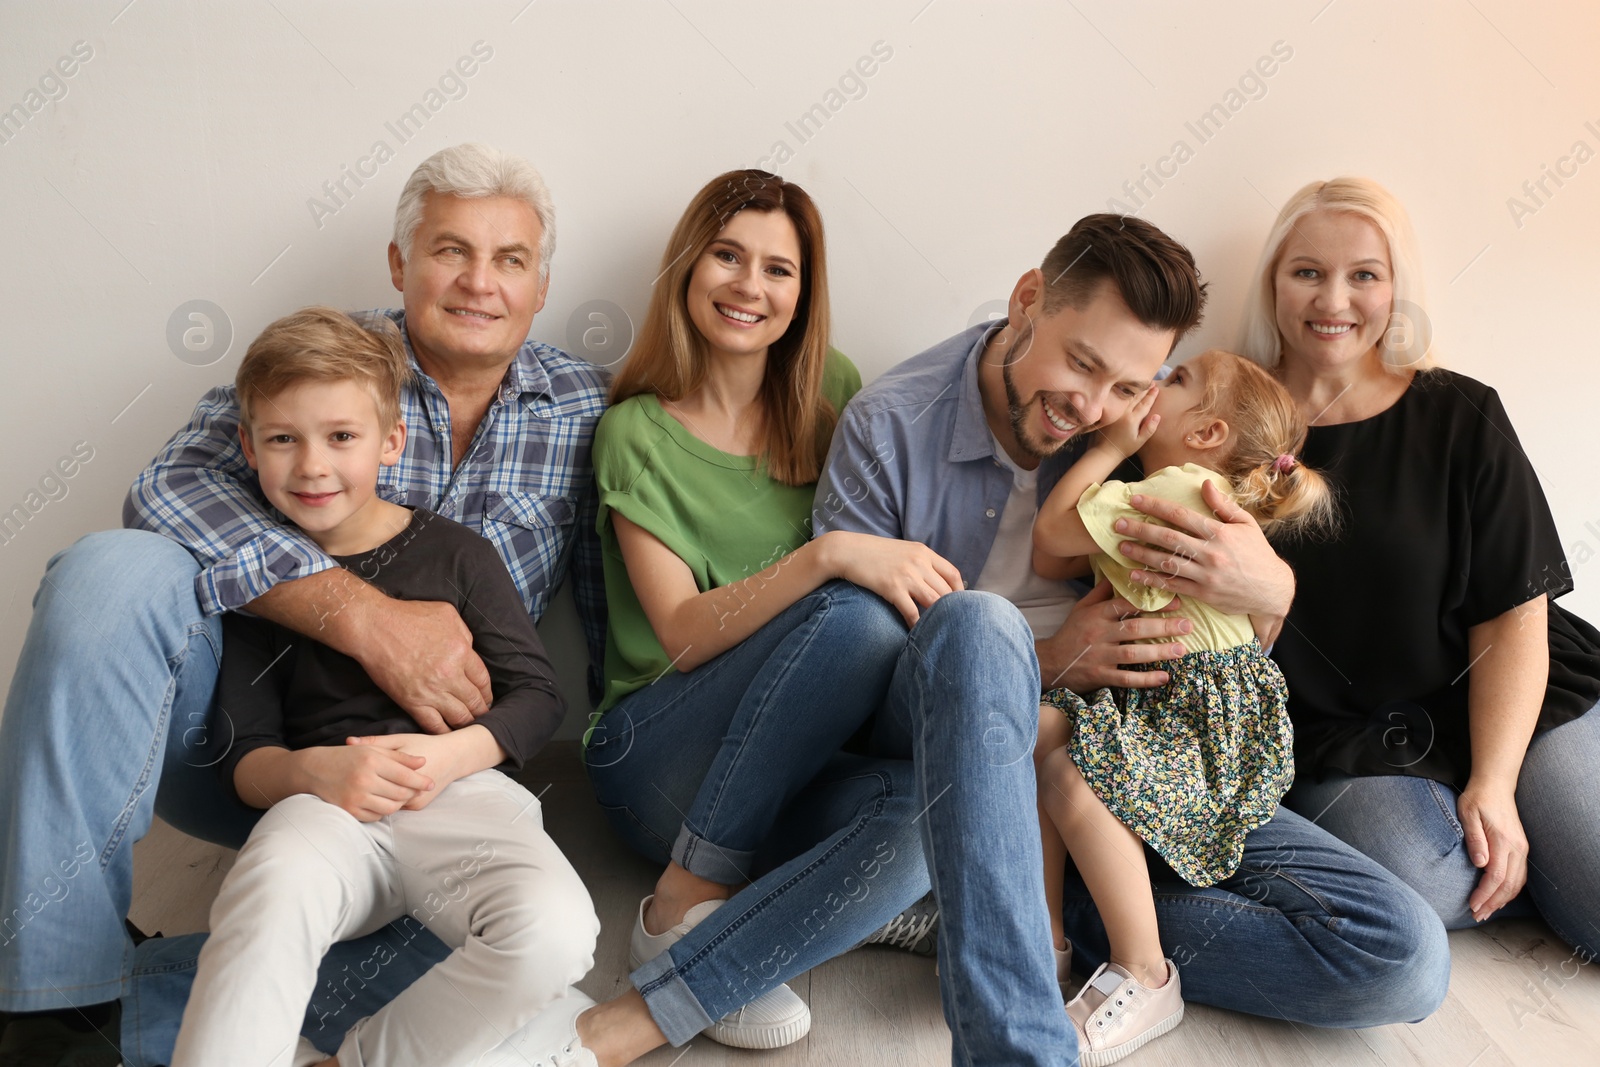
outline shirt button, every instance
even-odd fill
[[[985,517],[992,519],[996,516],[996,509],[990,508],[985,511]]]

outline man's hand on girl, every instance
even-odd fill
[[[1076,604],[1056,634],[1036,642],[1043,689],[1066,688],[1084,696],[1102,687],[1151,688],[1169,681],[1165,671],[1131,670],[1126,667],[1179,658],[1186,651],[1181,644],[1141,643],[1150,638],[1176,638],[1193,629],[1191,621],[1177,614],[1177,605],[1164,617],[1141,617],[1141,612],[1127,600],[1114,595],[1111,585],[1103,580]]]
[[[1283,618],[1288,612],[1295,590],[1293,571],[1273,550],[1255,520],[1211,481],[1203,488],[1203,498],[1216,517],[1207,517],[1177,504],[1139,494],[1131,498],[1132,507],[1168,525],[1125,519],[1117,521],[1116,530],[1131,539],[1119,546],[1122,553],[1145,569],[1130,572],[1131,581],[1185,596],[1191,596],[1229,614]]]

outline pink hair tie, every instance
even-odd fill
[[[1273,464],[1274,469],[1281,473],[1286,473],[1294,469],[1297,464],[1296,458],[1292,454],[1285,453],[1279,455]]]

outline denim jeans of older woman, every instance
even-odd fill
[[[1590,960],[1600,953],[1600,795],[1594,787],[1596,768],[1600,768],[1600,709],[1595,709],[1534,739],[1526,755],[1515,795],[1529,850],[1526,887],[1498,916],[1541,916],[1561,939]],[[1384,866],[1417,891],[1439,915],[1448,930],[1476,926],[1467,903],[1484,872],[1470,862],[1457,810],[1458,792],[1449,786],[1421,777],[1330,775],[1325,781],[1297,783],[1286,802]]]

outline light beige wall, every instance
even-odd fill
[[[94,454],[0,551],[0,684],[8,681],[45,559],[83,533],[116,524],[125,487],[208,386],[230,379],[247,340],[273,317],[312,301],[357,308],[393,302],[383,258],[394,200],[409,169],[440,145],[478,138],[524,153],[543,167],[557,199],[561,231],[549,303],[533,335],[579,350],[593,300],[639,319],[668,229],[694,189],[723,168],[764,163],[805,184],[825,211],[833,266],[836,339],[870,377],[981,316],[1077,217],[1118,200],[1189,242],[1213,286],[1211,315],[1183,351],[1233,340],[1247,273],[1279,203],[1306,180],[1352,172],[1377,177],[1409,204],[1423,245],[1434,330],[1449,365],[1498,386],[1550,496],[1580,589],[1567,603],[1600,621],[1600,493],[1596,489],[1595,293],[1600,292],[1600,79],[1600,14],[1591,2],[1313,0],[1178,4],[828,0],[822,3],[645,2],[219,3],[117,0],[0,7],[0,108],[22,105],[0,143],[1,260],[0,513],[21,502],[79,441]],[[168,318],[190,300],[214,301],[233,325],[232,349],[211,366],[184,363],[168,346]],[[549,640],[581,657],[570,619],[547,626]],[[334,201],[322,189],[348,168],[369,174]],[[389,126],[419,103],[427,121],[402,140]],[[1171,175],[1130,196],[1146,167]],[[441,81],[464,56],[472,76]],[[1217,105],[1221,128],[1195,127]]]

